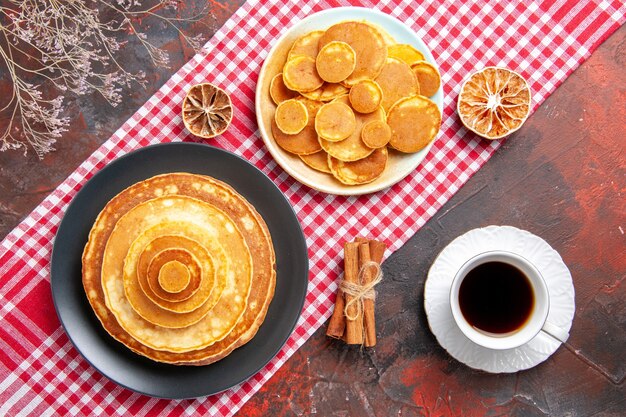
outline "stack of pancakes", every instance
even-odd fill
[[[89,302],[108,333],[135,352],[157,361],[176,364],[205,365],[221,359],[253,338],[262,323],[274,293],[276,275],[275,256],[268,228],[258,212],[240,195],[228,185],[211,177],[185,173],[173,173],[157,176],[135,184],[121,192],[108,203],[96,219],[83,254],[83,283]]]

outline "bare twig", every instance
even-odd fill
[[[15,149],[34,150],[40,158],[53,149],[54,142],[68,129],[69,117],[61,117],[65,92],[80,95],[96,91],[113,106],[121,103],[121,90],[135,83],[145,86],[145,72],[130,72],[115,56],[125,43],[117,38],[131,34],[147,52],[154,65],[165,66],[170,62],[168,54],[150,41],[142,29],[142,20],[147,18],[164,22],[175,29],[184,41],[197,51],[203,46],[204,38],[187,36],[178,25],[182,23],[198,21],[207,11],[206,7],[200,12],[187,17],[169,16],[165,9],[176,11],[180,5],[178,1],[166,0],[154,0],[144,6],[140,0],[50,0],[43,2],[36,0],[6,0],[0,8],[0,69],[7,74],[12,86],[11,94],[0,101],[0,150]]]

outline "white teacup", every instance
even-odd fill
[[[550,300],[547,286],[540,272],[530,261],[514,253],[506,251],[488,251],[475,256],[462,265],[453,279],[450,291],[450,303],[453,317],[460,330],[473,342],[486,348],[499,350],[516,348],[529,342],[542,330],[561,342],[565,342],[569,336],[568,332],[553,324],[549,323],[547,319],[550,306]],[[495,334],[484,331],[470,324],[466,319],[461,309],[459,298],[459,292],[462,282],[471,270],[487,262],[502,262],[514,266],[524,274],[530,283],[534,297],[534,303],[529,315],[523,324],[513,332],[502,334]]]

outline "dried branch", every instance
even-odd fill
[[[163,22],[176,30],[187,44],[196,50],[200,50],[204,42],[202,36],[189,37],[180,30],[179,24],[198,21],[207,11],[206,5],[199,13],[185,17],[166,15],[179,9],[179,1],[156,0],[145,6],[138,0],[48,0],[44,2],[37,0],[6,0],[0,8],[0,74],[6,72],[13,88],[6,102],[0,99],[0,119],[5,127],[0,126],[0,151],[23,148],[25,155],[30,147],[40,158],[53,149],[53,143],[68,129],[69,117],[62,117],[64,93],[79,95],[96,92],[114,107],[121,102],[121,91],[135,83],[145,86],[145,75],[144,71],[130,72],[116,57],[116,53],[127,43],[117,39],[129,35],[134,36],[156,66],[168,66],[169,54],[149,41],[142,29],[142,21],[146,18]]]

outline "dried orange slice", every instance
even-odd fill
[[[322,106],[319,110],[315,118],[315,129],[319,136],[328,141],[337,142],[345,139],[354,133],[356,129],[356,120],[354,112],[347,104],[337,101],[333,101]]]
[[[280,103],[276,109],[275,114],[275,119],[277,127],[285,134],[293,135],[302,131],[308,125],[308,112],[306,107],[300,100],[292,99]]]
[[[404,62],[394,58],[388,58],[379,75],[375,80],[380,85],[383,95],[382,106],[387,113],[392,105],[402,98],[412,96],[420,93],[419,85],[416,77],[409,65]]]
[[[311,100],[326,102],[334,99],[349,92],[348,88],[338,83],[324,83],[321,87],[313,91],[309,92],[302,92],[301,95]]]
[[[350,45],[356,54],[356,62],[354,70],[344,82],[347,86],[351,86],[364,79],[373,79],[377,76],[385,62],[387,55],[387,46],[383,37],[379,31],[374,27],[362,22],[348,21],[336,24],[327,29],[324,34],[320,37],[319,44],[320,48],[333,41],[341,41]]]
[[[183,101],[182,107],[183,113],[182,117],[185,127],[194,135],[205,138],[211,138],[221,134],[226,130],[232,121],[233,109],[229,95],[222,89],[210,83],[203,83],[191,87]]]
[[[388,57],[398,59],[410,65],[425,59],[424,55],[414,47],[409,44],[396,44],[388,46]]]
[[[462,122],[468,129],[481,136],[488,139],[498,139],[508,135],[519,129],[529,116],[531,104],[531,92],[527,81],[519,74],[506,68],[496,67],[488,67],[471,75],[463,84],[458,99],[457,110]]]
[[[419,95],[414,95],[400,100],[392,106],[387,116],[387,123],[392,130],[392,134],[389,145],[400,152],[411,153],[417,152],[427,146],[431,141],[435,139],[441,124],[441,114],[436,104],[426,97]]]
[[[359,160],[351,162],[347,162],[336,159],[329,155],[328,158],[328,164],[332,173],[335,178],[344,184],[349,185],[357,185],[371,182],[381,176],[386,166],[388,159],[388,152],[386,147],[378,148],[368,156]]]
[[[365,113],[370,113],[378,109],[382,102],[383,97],[383,93],[380,86],[374,80],[363,80],[354,85],[350,90],[349,95],[350,103],[356,112]]]
[[[272,78],[270,85],[270,95],[275,104],[279,104],[284,101],[294,98],[298,96],[298,92],[288,89],[285,85],[283,79],[282,72]]]
[[[441,78],[439,72],[435,66],[425,61],[419,61],[411,66],[411,68],[417,77],[420,89],[420,94],[427,97],[433,96],[439,89],[441,85]]]
[[[320,37],[324,34],[324,31],[316,31],[310,32],[298,38],[293,44],[288,54],[288,60],[290,60],[296,56],[300,55],[307,56],[315,59],[317,55],[319,50],[318,46]]]
[[[299,155],[300,159],[308,166],[317,171],[325,173],[331,173],[330,167],[328,165],[328,154],[323,150],[312,154],[306,155]]]
[[[356,62],[356,53],[349,44],[341,41],[332,41],[323,46],[318,53],[316,60],[316,66],[319,76],[325,81],[331,83],[338,83],[346,79],[354,70]]]
[[[392,134],[391,129],[384,120],[373,120],[363,125],[361,133],[361,139],[365,145],[371,148],[380,148],[386,146],[390,139]]]
[[[316,60],[308,56],[295,56],[294,58],[286,62],[283,68],[283,79],[286,86],[288,88],[295,91],[302,92],[314,91],[322,86],[324,82],[317,73],[316,64]]]

